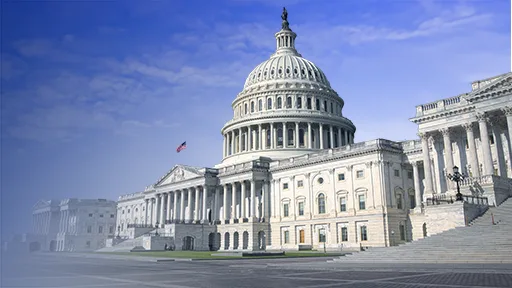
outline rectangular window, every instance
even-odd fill
[[[98,233],[101,234],[103,233],[103,226],[99,226],[98,229]]]
[[[346,227],[342,227],[341,230],[341,241],[344,242],[348,241],[348,228]]]
[[[114,214],[110,214],[110,218],[114,218],[116,216]],[[143,210],[144,212],[144,208],[143,206]]]
[[[298,109],[302,108],[302,97],[297,97],[297,108],[300,108]]]
[[[114,226],[110,226],[109,229],[109,234],[113,234],[114,232]]]
[[[297,187],[299,188],[303,187],[303,180],[299,180],[297,183]]]
[[[288,217],[289,215],[289,204],[283,204],[283,215],[284,217]]]
[[[91,213],[90,212],[89,217],[93,217],[93,214]],[[123,213],[124,215],[124,211],[123,209]]]
[[[400,171],[397,169],[395,169],[394,172],[394,176],[396,177],[400,177]]]
[[[299,216],[304,216],[304,202],[299,202],[298,205],[298,212]]]
[[[286,108],[292,108],[292,99],[291,97],[287,97],[286,104]]]
[[[321,243],[325,243],[326,241],[326,235],[325,230],[326,229],[322,228],[320,229],[319,230],[319,242]]]
[[[288,183],[283,183],[283,190],[289,189],[288,188]]]
[[[327,112],[328,112],[328,108],[327,101],[324,101],[324,111]]]
[[[395,195],[398,197],[396,197],[397,201],[396,199],[397,203],[397,209],[403,209],[402,204],[402,195],[400,194]]]
[[[361,241],[366,241],[368,240],[367,233],[367,227],[363,225],[364,226],[360,226],[360,233]]]
[[[359,170],[357,171],[356,172],[356,178],[363,178],[364,176],[364,172],[363,170]]]
[[[400,226],[399,224],[400,240],[404,241],[406,240],[405,237],[405,227],[402,223]]]
[[[320,104],[320,100],[318,99],[316,99],[316,104],[315,102],[316,106],[316,110],[320,110],[321,109]]]
[[[341,197],[340,200],[340,210],[341,212],[345,212],[347,207],[346,206],[346,197]]]
[[[289,231],[285,230],[287,231],[284,231],[284,243],[287,244],[289,243]]]
[[[365,196],[363,195],[359,195],[359,209],[361,210],[365,210]]]
[[[87,233],[92,233],[92,226],[88,226],[87,229]]]
[[[312,103],[311,98],[307,98],[307,109],[312,109]]]
[[[331,101],[330,106],[331,113],[334,113],[334,107],[332,102]]]
[[[415,199],[415,195],[409,195],[410,203],[410,208],[412,209],[416,207]]]
[[[101,214],[99,216],[100,218],[104,218],[102,217],[105,215]]]
[[[344,181],[345,180],[345,176],[344,173],[340,173],[339,175],[338,173],[338,181]]]
[[[413,179],[413,171],[408,171],[408,179]]]

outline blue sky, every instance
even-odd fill
[[[2,2],[2,131],[2,219],[4,232],[20,232],[30,227],[30,207],[39,199],[82,198],[116,198],[122,194],[135,192],[154,182],[177,163],[209,167],[219,162],[222,156],[221,126],[232,117],[231,103],[244,84],[245,78],[256,65],[268,58],[275,48],[274,35],[280,28],[282,6],[287,6],[291,28],[298,34],[296,45],[300,53],[320,67],[345,102],[344,113],[357,127],[355,142],[379,138],[402,140],[415,138],[416,126],[407,120],[415,115],[415,106],[470,91],[470,81],[489,77],[510,71],[510,0],[467,1],[389,0],[304,1],[300,0],[132,1],[124,0],[107,2],[96,1]],[[189,148],[178,155],[174,148],[186,139]]]

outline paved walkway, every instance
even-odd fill
[[[349,264],[332,266],[327,271],[325,259],[295,258],[269,259],[217,260],[181,262],[162,262],[130,261],[128,257],[133,256],[103,255],[92,257],[81,257],[86,254],[77,254],[73,256],[56,254],[52,256],[42,254],[20,259],[3,259],[1,287],[62,287],[71,288],[104,287],[142,288],[150,287],[189,288],[213,287],[253,288],[276,287],[283,288],[292,287],[296,288],[349,287],[387,287],[391,288],[434,287],[459,288],[474,287],[512,287],[512,267],[508,265],[465,265],[459,266],[439,264],[431,265]]]

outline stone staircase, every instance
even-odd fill
[[[139,237],[132,239],[128,239],[124,241],[117,244],[117,245],[110,247],[105,247],[97,250],[94,252],[129,252],[135,247],[139,246],[143,246],[143,236],[139,236]]]
[[[399,246],[372,248],[366,251],[333,259],[331,262],[377,263],[381,262],[424,263],[512,263],[512,198],[510,198],[497,207],[493,207],[480,217],[471,222],[469,226],[455,228],[445,232]],[[493,224],[491,214],[493,215],[495,224]]]

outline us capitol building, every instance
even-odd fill
[[[175,246],[177,250],[219,250],[338,249],[345,247],[361,247],[392,246],[415,240],[459,226],[463,226],[483,212],[487,205],[498,205],[511,195],[512,73],[473,82],[471,92],[416,107],[416,116],[410,120],[418,125],[420,139],[400,142],[381,139],[354,143],[356,126],[343,114],[345,102],[332,88],[325,74],[312,62],[302,57],[296,49],[296,35],[290,27],[284,9],[282,28],[276,35],[276,51],[249,74],[242,90],[232,103],[233,117],[221,130],[223,137],[223,161],[212,168],[177,165],[144,191],[119,197],[117,211],[116,235],[124,241],[144,238],[146,249],[161,249],[164,242]],[[459,182],[464,201],[455,201],[456,183],[449,179],[455,165],[466,177]]]

